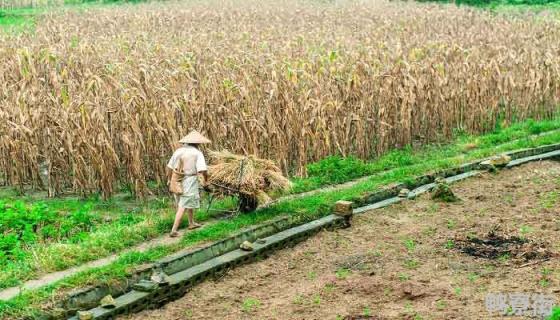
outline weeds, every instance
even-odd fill
[[[242,305],[242,309],[243,311],[248,313],[253,311],[260,306],[261,303],[259,299],[249,297],[249,298],[244,299]]]
[[[445,300],[437,300],[436,303],[436,308],[440,311],[444,311],[447,306],[447,304]]]
[[[403,241],[403,243],[408,252],[413,252],[416,248],[416,244],[415,240],[411,239],[407,239]]]
[[[91,232],[99,221],[99,218],[91,213],[91,205],[86,205],[76,211],[66,214],[61,214],[50,209],[45,203],[39,202],[33,205],[29,206],[20,201],[12,202],[9,206],[7,203],[0,201],[0,249],[0,264],[5,264],[10,261],[22,260],[26,254],[26,248],[35,244],[40,243],[44,244],[49,242],[67,240],[71,243],[80,242],[87,232]]]
[[[544,209],[551,209],[557,206],[560,192],[554,191],[545,194],[541,196],[540,201],[541,207]]]
[[[307,275],[307,279],[310,280],[315,280],[317,277],[317,273],[313,271],[309,272]]]
[[[348,269],[344,268],[339,268],[335,273],[336,277],[339,279],[346,279],[351,273],[352,272]]]
[[[545,267],[541,269],[541,276],[538,283],[541,287],[545,288],[550,286],[551,278],[552,273],[553,275],[553,270]]]
[[[452,229],[451,230],[456,228],[457,222],[453,219],[448,219],[446,224],[448,229]]]
[[[444,248],[447,249],[453,249],[455,247],[455,243],[454,241],[449,239],[449,241],[448,239],[444,245]]]
[[[419,262],[417,260],[413,259],[407,259],[404,264],[405,267],[409,269],[414,269],[418,268],[419,264]]]
[[[523,239],[526,235],[527,235],[533,232],[535,230],[532,227],[524,225],[522,225],[519,229],[520,234]]]
[[[478,280],[480,276],[476,273],[469,273],[467,277],[468,281],[472,283],[473,283],[477,280]]]
[[[453,293],[457,296],[460,296],[461,295],[463,290],[462,289],[461,287],[456,287],[453,289]]]
[[[399,273],[398,275],[398,279],[401,281],[407,281],[411,279],[411,276],[405,273]]]

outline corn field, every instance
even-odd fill
[[[49,189],[51,195],[70,190],[82,194],[100,192],[107,198],[123,185],[140,197],[150,194],[149,181],[164,187],[165,164],[179,138],[191,129],[199,129],[213,141],[211,148],[228,150],[276,160],[285,173],[305,176],[305,164],[335,154],[372,158],[388,150],[416,142],[425,143],[451,137],[455,130],[478,133],[493,129],[498,121],[553,117],[560,101],[560,23],[544,15],[499,15],[473,9],[403,2],[365,1],[217,1],[209,0],[90,9],[82,12],[71,11],[41,16],[33,33],[0,35],[0,180],[7,185]]]

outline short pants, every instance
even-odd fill
[[[200,208],[200,199],[198,177],[196,176],[187,176],[183,181],[183,194],[180,195],[176,195],[176,199],[177,203],[180,208],[191,209],[195,209]]]

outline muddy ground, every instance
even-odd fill
[[[560,163],[551,161],[531,164],[494,174],[487,174],[451,185],[462,201],[453,204],[435,202],[427,195],[388,208],[375,210],[356,217],[352,228],[332,232],[324,231],[293,248],[280,251],[268,259],[231,270],[219,279],[209,280],[197,286],[182,299],[168,304],[159,310],[145,311],[129,319],[397,319],[521,319],[527,316],[505,317],[488,311],[484,301],[488,293],[542,293],[553,296],[560,305],[560,264],[556,255],[560,252],[560,221],[559,217]],[[513,240],[513,246],[487,258],[471,255],[480,249],[464,250],[465,243],[479,244],[486,250],[493,242],[491,234]]]

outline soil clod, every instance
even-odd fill
[[[447,182],[442,178],[437,178],[435,181],[436,185],[432,191],[431,197],[433,200],[437,200],[445,202],[456,202],[460,200],[453,192]]]

